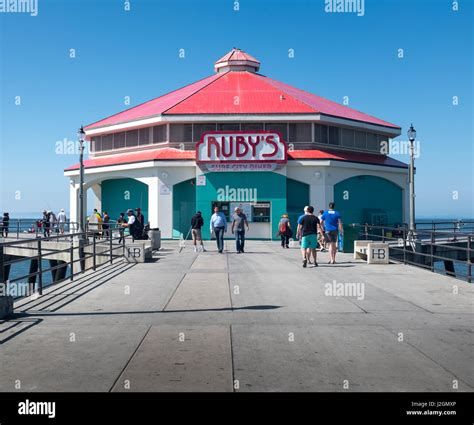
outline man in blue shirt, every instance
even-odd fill
[[[224,234],[227,230],[227,223],[226,218],[223,212],[220,212],[218,207],[214,207],[214,214],[211,216],[210,225],[211,236],[213,231],[215,233],[218,251],[220,253],[222,253],[224,245]]]
[[[338,238],[338,229],[342,236],[343,234],[343,227],[342,223],[341,216],[338,211],[334,210],[335,206],[334,201],[329,204],[329,210],[323,213],[321,217],[322,226],[327,236],[327,241],[329,245],[329,249],[330,259],[329,264],[335,264],[335,259],[337,250],[336,245]]]

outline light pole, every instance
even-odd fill
[[[79,150],[80,154],[79,161],[80,159],[80,176],[79,199],[79,229],[78,229],[81,234],[80,239],[84,239],[85,222],[84,221],[84,164],[83,162],[84,150],[85,132],[82,125],[78,131]]]
[[[416,137],[416,131],[412,123],[407,133],[410,144],[410,156],[409,179],[410,201],[410,210],[409,235],[413,240],[416,235],[415,222],[415,198],[414,175],[414,144]]]

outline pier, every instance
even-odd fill
[[[472,345],[473,293],[472,285],[464,281],[399,262],[383,265],[370,265],[348,253],[338,253],[337,265],[328,265],[328,253],[318,253],[319,266],[302,269],[299,248],[282,249],[278,243],[269,241],[247,241],[245,254],[235,255],[233,241],[227,241],[225,254],[217,254],[214,241],[205,243],[209,252],[195,254],[188,240],[185,247],[170,239],[144,263],[127,263],[119,254],[110,261],[44,289],[40,297],[25,297],[14,301],[14,314],[0,322],[0,391],[237,391],[448,391],[474,391],[474,381]]]

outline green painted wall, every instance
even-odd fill
[[[196,213],[196,192],[195,179],[190,179],[173,186],[173,238],[179,238],[182,233],[185,239],[189,232],[191,217]],[[187,239],[191,239],[190,233]]]
[[[128,178],[124,178],[120,179],[114,179],[106,180],[101,183],[102,195],[102,212],[106,210],[112,220],[116,220],[119,216],[120,212],[126,213],[127,209],[140,207],[145,217],[145,222],[149,221],[148,212],[148,186],[145,184],[136,180]]]
[[[334,200],[336,204],[336,209],[340,211],[344,223],[394,224],[403,222],[403,192],[401,188],[395,184],[385,179],[378,177],[365,175],[363,176],[356,176],[345,180],[339,183],[334,186]]]
[[[203,230],[203,238],[209,239],[210,235],[208,223],[212,214],[212,202],[218,200],[217,196],[217,192],[220,188],[225,189],[227,184],[230,188],[238,189],[242,188],[257,189],[257,201],[271,201],[271,212],[272,234],[274,239],[278,229],[278,223],[282,214],[286,211],[287,206],[286,201],[287,189],[285,176],[276,173],[268,172],[216,172],[216,173],[206,173],[206,186],[196,186],[196,209],[202,211],[205,222]],[[230,237],[229,233],[225,236]]]
[[[297,220],[299,216],[303,214],[304,206],[309,205],[310,194],[309,190],[310,186],[307,184],[291,179],[287,179],[287,210],[292,228],[295,234],[297,226]]]

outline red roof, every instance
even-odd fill
[[[399,129],[399,126],[344,106],[337,103],[264,76],[247,70],[238,70],[232,67],[242,63],[259,65],[259,61],[239,49],[234,49],[215,64],[231,63],[230,70],[218,73],[194,83],[89,125],[85,130],[111,125],[123,123],[151,117],[173,115],[237,114],[321,114],[339,117]]]
[[[158,160],[160,161],[179,160],[195,160],[195,150],[181,150],[173,148],[161,148],[157,149],[98,157],[90,159],[84,161],[85,168],[90,168],[142,162]],[[408,168],[407,164],[385,156],[373,154],[368,154],[352,152],[317,150],[297,150],[288,152],[288,160],[332,160],[352,162],[387,166],[403,168]],[[79,168],[79,163],[69,167],[65,171],[75,170]]]

